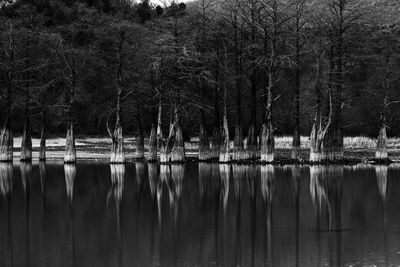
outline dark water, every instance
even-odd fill
[[[0,266],[357,266],[396,266],[400,264],[400,167],[299,167],[247,166],[208,164],[194,164],[167,166],[148,165],[141,162],[118,167],[105,164],[79,164],[75,167],[59,165],[0,165]]]

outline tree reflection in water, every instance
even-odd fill
[[[375,169],[377,184],[378,188],[381,199],[381,206],[382,228],[382,236],[385,255],[385,260],[386,266],[389,266],[389,257],[387,251],[388,251],[388,247],[386,233],[386,223],[387,225],[386,217],[386,213],[385,206],[387,190],[388,180],[388,166],[382,165],[377,165],[376,164]]]
[[[12,178],[13,180],[13,167],[12,163],[0,162],[0,191],[3,197],[8,198],[12,191],[12,187],[13,183]]]
[[[108,200],[113,199],[115,203],[116,210],[117,230],[117,248],[118,262],[118,266],[122,266],[123,258],[123,239],[121,213],[121,205],[123,194],[125,175],[125,165],[121,164],[110,164],[111,178],[111,187],[108,194]]]
[[[328,247],[329,257],[328,257],[330,266],[342,266],[342,211],[341,207],[343,187],[343,175],[344,167],[339,165],[331,166],[326,166],[318,165],[310,167],[310,192],[316,211],[318,228],[317,239],[320,243],[320,238],[321,224],[323,221],[321,220],[322,212],[326,208],[327,213],[328,233]],[[318,261],[321,261],[319,247],[318,249]]]
[[[264,244],[265,248],[264,251],[266,251],[265,256],[265,262],[267,266],[273,266],[273,248],[272,239],[273,241],[272,233],[273,235],[272,228],[272,202],[274,197],[275,181],[275,166],[271,165],[262,165],[261,168],[261,190],[265,208],[266,212],[266,235],[264,239]]]
[[[257,202],[256,198],[257,182],[259,178],[258,174],[259,170],[258,166],[254,165],[246,165],[245,168],[247,186],[250,198],[249,204],[250,216],[250,266],[255,266],[255,252],[256,232],[256,214]]]
[[[5,248],[0,250],[0,251],[4,251],[2,257],[0,257],[0,262],[4,264],[3,266],[14,266],[14,250],[12,230],[13,230],[12,223],[11,213],[12,209],[11,204],[11,196],[13,188],[13,163],[0,162],[0,191],[3,199],[1,200],[2,204],[6,201],[6,205],[2,205],[0,206],[6,208],[6,212],[1,212],[0,220],[4,226],[4,237],[1,239],[6,241],[4,243]],[[4,214],[5,216],[1,215]]]

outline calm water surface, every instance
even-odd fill
[[[117,166],[94,163],[68,166],[54,164],[40,165],[36,164],[0,165],[0,266],[256,266],[396,266],[400,264],[400,167],[356,167],[330,166],[299,167],[249,166],[206,164],[194,164],[163,166],[140,163]]]

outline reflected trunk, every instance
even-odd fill
[[[76,178],[77,170],[76,165],[74,164],[65,164],[64,167],[65,178],[66,188],[67,197],[68,199],[71,204],[73,203],[73,198],[74,182]]]
[[[274,195],[275,187],[275,167],[271,165],[265,165],[261,167],[261,190],[264,203],[266,210],[266,239],[265,237],[266,243],[266,262],[267,266],[273,266],[273,258],[272,260],[273,252],[273,248],[272,239],[273,241],[272,232],[272,203]]]
[[[149,185],[152,198],[153,199],[156,197],[158,180],[159,178],[159,172],[158,165],[155,163],[148,163],[148,171]]]
[[[231,167],[229,164],[219,164],[219,171],[221,179],[221,194],[223,203],[224,217],[226,218],[227,207],[228,203],[230,183],[230,179]]]
[[[0,191],[2,195],[3,196],[8,198],[8,197],[12,191],[13,183],[13,167],[12,163],[0,162]]]
[[[378,187],[380,196],[381,196],[383,204],[385,202],[387,189],[388,171],[388,166],[381,165],[377,165],[376,167],[375,165],[375,170],[377,182]]]
[[[116,208],[117,230],[117,248],[118,262],[118,266],[122,266],[122,255],[123,251],[122,244],[123,244],[122,237],[123,236],[122,232],[121,209],[121,205],[123,194],[125,174],[125,165],[119,164],[110,164],[111,176],[111,181],[112,185],[108,194],[108,198],[111,197],[114,199]]]
[[[256,188],[257,190],[256,182],[258,179],[257,170],[258,170],[257,166],[253,165],[245,166],[247,184],[250,197],[250,203],[249,201],[250,207],[249,206],[250,214],[250,266],[255,266],[255,259],[256,227],[256,209],[257,205],[256,194]]]
[[[313,166],[310,170],[310,190],[312,198],[318,209],[318,205],[322,211],[325,207],[328,214],[328,227],[329,235],[328,239],[329,255],[329,261],[331,266],[341,266],[342,258],[342,253],[341,248],[342,244],[342,216],[341,203],[343,188],[343,166]],[[316,215],[321,216],[321,212],[318,211]]]
[[[200,199],[204,199],[205,195],[210,187],[208,186],[210,178],[213,179],[212,174],[212,165],[208,163],[201,163],[200,161],[199,166],[198,172],[199,182],[199,187]]]

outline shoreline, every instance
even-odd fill
[[[373,160],[375,153],[375,148],[372,147],[375,139],[363,137],[345,137],[344,160],[338,162],[318,163],[318,165],[325,164],[335,164],[352,165],[362,163],[374,164]],[[105,137],[82,137],[76,139],[77,161],[95,161],[108,162],[110,151],[111,142],[109,138]],[[291,137],[276,137],[276,161],[270,164],[277,165],[289,165],[293,164],[302,165],[316,165],[316,163],[308,162],[309,150],[307,144],[306,137],[302,137],[302,146],[300,152],[300,161],[291,160]],[[52,162],[63,161],[65,146],[65,138],[59,137],[57,138],[50,138],[46,140],[46,154],[47,162]],[[193,138],[190,142],[185,142],[186,157],[188,162],[203,162],[198,160],[198,144],[197,140]],[[135,159],[134,155],[135,149],[135,137],[126,137],[124,141],[126,158],[127,162],[144,161],[144,159]],[[392,162],[400,162],[400,139],[394,138],[389,141],[388,150],[389,157]],[[36,138],[32,138],[32,162],[39,162],[39,150],[40,140]],[[21,137],[14,137],[14,162],[19,161],[20,155],[20,151]],[[255,160],[245,160],[238,162],[233,161],[228,164],[268,164]],[[145,156],[148,152],[148,140],[146,137],[145,142]],[[387,165],[390,162],[379,162]],[[216,163],[218,161],[209,161]]]

